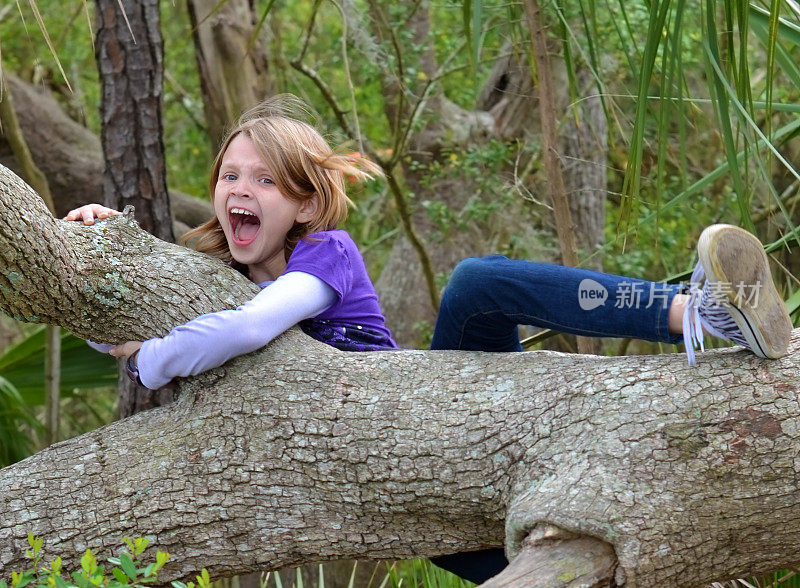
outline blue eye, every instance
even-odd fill
[[[258,180],[261,182],[269,184],[274,184],[274,182],[271,178],[265,177]]]
[[[236,179],[236,178],[235,174],[231,173],[226,173],[222,175],[221,178],[225,180],[232,181]]]

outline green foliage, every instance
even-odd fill
[[[9,15],[6,11],[0,22],[3,68],[25,79],[46,85],[53,89],[71,116],[96,132],[100,130],[99,113],[97,107],[100,91],[92,44],[92,19],[94,10],[91,3],[81,0],[66,2],[62,0],[36,0],[36,2],[17,2],[15,8],[18,14]]]
[[[796,326],[800,324],[800,290],[798,290],[786,301],[788,312],[792,315],[794,319],[794,323]]]
[[[208,178],[211,162],[218,146],[211,144],[206,130],[202,100],[198,90],[200,84],[194,52],[191,27],[185,4],[167,0],[161,2],[161,28],[164,45],[165,78],[163,88],[163,114],[165,155],[168,185],[170,189],[184,192],[200,198],[208,198]]]
[[[757,577],[753,577],[745,579],[736,579],[723,583],[715,582],[711,584],[710,588],[800,588],[800,578],[794,570],[782,570],[772,573]]]
[[[14,385],[4,377],[0,375],[0,468],[20,460],[30,455],[33,448],[33,444],[31,432],[39,428],[38,422],[33,415]]]
[[[187,584],[178,581],[174,581],[171,583],[174,588],[210,588],[211,582],[209,574],[205,568],[203,568],[200,575],[196,577],[197,583],[191,582],[191,581]]]
[[[463,579],[434,565],[427,559],[415,559],[377,564],[368,582],[361,578],[361,584],[356,585],[356,572],[359,562],[353,562],[353,566],[347,586],[349,588],[400,588],[406,586],[420,588],[471,588],[476,585]],[[304,582],[300,567],[293,570],[287,570],[280,572],[271,572],[264,575],[261,582],[261,588],[283,588],[285,581],[289,580],[295,588],[312,588],[310,584]],[[326,569],[325,564],[319,564],[318,581],[312,585],[322,587],[330,584],[331,577],[326,578]],[[339,581],[337,585],[343,583]]]
[[[154,562],[146,564],[139,558],[149,544],[149,538],[123,539],[126,548],[121,551],[118,557],[111,557],[107,560],[112,566],[108,572],[88,548],[80,559],[80,569],[71,572],[63,569],[61,556],[55,557],[48,566],[43,559],[43,540],[29,533],[28,542],[30,549],[26,550],[26,555],[31,561],[29,568],[20,572],[12,571],[11,584],[0,580],[0,588],[87,588],[128,588],[141,587],[157,582],[158,573],[168,561],[170,554],[157,550]],[[209,588],[210,582],[207,571],[203,569],[198,579],[198,588]],[[194,588],[194,582],[187,585],[177,582],[172,583],[177,588]]]
[[[29,456],[35,449],[34,438],[43,431],[36,417],[36,411],[45,405],[44,371],[45,355],[45,326],[38,325],[28,330],[23,338],[0,353],[0,468]],[[91,430],[113,419],[117,371],[116,362],[111,356],[94,351],[83,340],[63,331],[61,335],[61,369],[60,384],[64,418],[69,420],[61,425],[62,432],[69,436]],[[108,391],[112,392],[110,398],[101,398]],[[82,413],[76,419],[76,412]]]
[[[97,352],[88,346],[86,341],[63,330],[61,337],[61,394],[67,398],[75,395],[76,390],[105,387],[116,385],[117,376],[116,361],[111,356]],[[0,355],[0,373],[13,384],[25,402],[31,406],[43,405],[45,394],[43,377],[45,357],[45,327],[41,324],[29,332],[25,338],[4,350]]]
[[[392,588],[399,588],[403,586],[417,586],[425,588],[468,588],[475,585],[434,565],[428,559],[416,559],[401,562],[396,566],[392,566],[387,575],[388,581],[386,585]]]

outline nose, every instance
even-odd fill
[[[230,194],[234,196],[244,197],[247,198],[252,197],[253,192],[248,179],[244,177],[239,177],[236,181],[232,183],[229,189]]]

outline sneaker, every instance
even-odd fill
[[[698,244],[699,261],[692,275],[689,294],[690,298],[683,316],[684,341],[690,365],[695,365],[695,343],[704,351],[703,331],[744,346],[760,357],[774,359],[785,355],[791,335],[792,325],[784,302],[774,286],[769,270],[767,258],[762,245],[757,238],[745,230],[734,226],[718,224],[706,228],[701,235]],[[699,285],[705,275],[705,283],[701,291]]]

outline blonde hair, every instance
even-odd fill
[[[296,112],[305,110],[304,105],[298,98],[287,94],[276,96],[243,113],[236,125],[228,132],[214,161],[209,178],[209,192],[213,200],[222,160],[231,142],[240,135],[245,135],[252,141],[259,155],[269,170],[276,185],[284,197],[297,202],[306,202],[316,195],[318,199],[315,216],[307,223],[296,223],[287,235],[284,248],[287,259],[298,242],[307,235],[320,231],[335,229],[347,217],[348,205],[352,204],[345,191],[345,174],[361,180],[384,175],[375,163],[356,154],[336,154],[320,133],[308,124],[294,117]],[[181,241],[197,250],[209,254],[233,265],[245,274],[246,268],[233,261],[224,233],[216,215],[210,220],[185,234]]]

